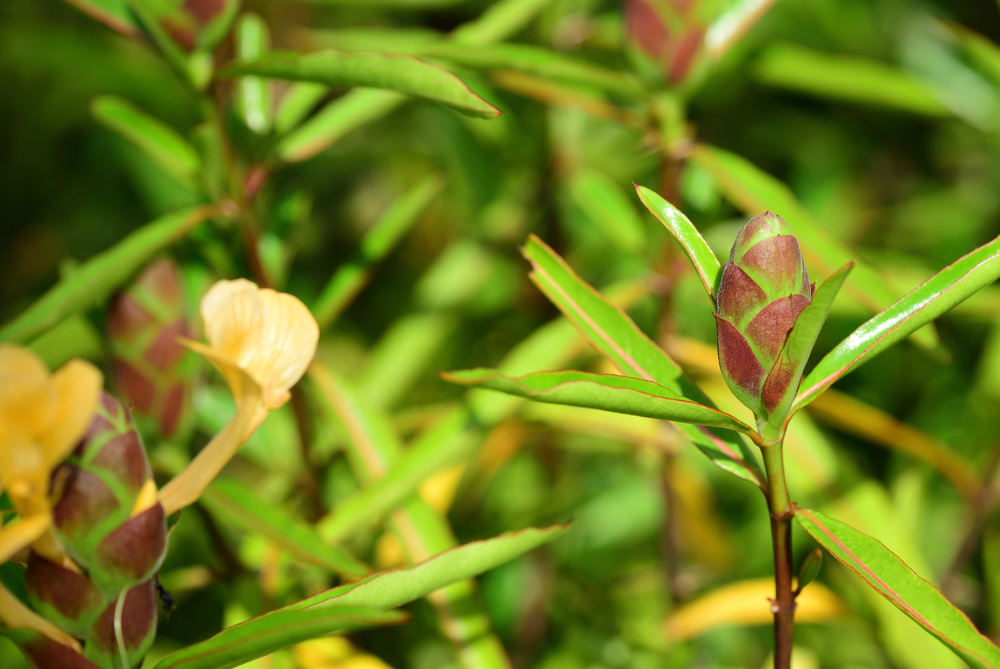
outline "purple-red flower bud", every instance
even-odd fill
[[[787,394],[796,367],[801,361],[789,361],[781,355],[787,339],[799,315],[811,303],[814,287],[810,283],[798,243],[787,223],[779,216],[769,212],[752,218],[738,233],[728,261],[724,266],[716,301],[716,316],[720,365],[726,382],[737,397],[754,412],[759,420],[765,420]]]

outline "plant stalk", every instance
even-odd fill
[[[774,669],[790,669],[794,623],[795,597],[792,586],[791,505],[786,483],[783,463],[783,434],[777,441],[763,444],[762,449],[768,484],[767,496],[770,515],[775,579],[775,594],[771,608],[774,615]]]

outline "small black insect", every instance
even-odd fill
[[[154,577],[154,585],[158,593],[163,611],[169,615],[175,607],[174,599],[171,593],[162,586],[157,577]]]

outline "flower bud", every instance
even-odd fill
[[[21,650],[35,669],[102,669],[97,665],[87,659],[72,648],[61,644],[38,632],[20,629],[9,629],[4,632]]]
[[[810,284],[798,243],[790,228],[781,217],[769,212],[752,218],[738,233],[728,261],[724,266],[716,301],[716,317],[720,366],[727,384],[740,401],[752,410],[759,421],[765,421],[788,391],[796,366],[805,361],[780,360],[784,345],[799,315],[811,302],[814,289]]]
[[[109,308],[107,326],[112,353],[111,361],[113,381],[118,390],[140,416],[147,416],[153,419],[161,436],[171,436],[182,421],[190,404],[190,384],[178,366],[185,352],[177,337],[191,337],[183,305],[180,272],[171,260],[162,259],[153,262],[144,270],[126,292],[117,296]]]
[[[49,621],[74,637],[83,637],[88,633],[105,607],[105,601],[96,585],[85,576],[48,560],[32,552],[29,558],[26,573],[26,582],[29,600],[34,610]]]
[[[137,667],[149,649],[155,637],[157,618],[157,597],[152,579],[129,590],[126,595],[120,617],[122,638],[128,657],[129,667]],[[120,653],[114,625],[117,602],[117,598],[108,604],[94,625],[84,647],[84,656],[101,667],[120,667]]]
[[[105,599],[117,596],[122,590],[147,580],[159,565],[166,547],[166,531],[162,506],[155,499],[155,486],[152,482],[151,471],[141,440],[124,405],[105,392],[86,435],[69,460],[56,471],[54,478],[55,495],[58,500],[52,513],[58,536],[73,560],[87,571]],[[151,492],[154,499],[147,505],[143,501]]]

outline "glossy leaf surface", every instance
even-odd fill
[[[165,657],[154,665],[152,669],[228,669],[239,666],[258,658],[307,640],[334,633],[351,631],[373,626],[405,622],[408,617],[404,612],[383,611],[357,607],[341,607],[321,610],[282,610],[269,613],[228,628],[205,641],[191,645]]]
[[[459,78],[444,69],[413,57],[389,54],[373,54],[330,51],[321,51],[304,54],[289,52],[274,52],[254,61],[233,63],[221,71],[221,76],[251,75],[299,81],[308,81],[334,86],[359,86],[383,89],[444,103],[462,112],[485,118],[498,116],[500,111],[470,90]]]
[[[933,586],[919,576],[879,541],[816,511],[798,508],[795,518],[804,529],[837,559],[922,627],[947,645],[973,667],[980,669],[995,669],[1000,666],[1000,649],[978,631],[968,618],[952,604]]]
[[[211,511],[238,525],[261,533],[302,560],[325,568],[337,573],[357,576],[367,574],[370,570],[362,563],[341,548],[328,545],[313,527],[280,507],[262,500],[256,492],[234,479],[222,477],[212,483],[200,499]]]
[[[0,329],[0,340],[24,342],[55,325],[64,318],[94,305],[123,283],[150,258],[182,237],[199,224],[220,213],[216,207],[201,207],[185,210],[162,217],[141,228],[110,249],[99,254],[75,269],[24,311],[17,318]]]
[[[614,375],[601,375],[575,371],[541,372],[519,377],[509,377],[490,369],[474,369],[441,374],[448,381],[494,390],[543,402],[583,407],[657,419],[723,428],[749,434],[754,431],[752,427],[725,413],[689,400],[679,394],[650,381]]]
[[[533,265],[532,279],[541,290],[574,324],[591,344],[612,361],[624,374],[656,383],[703,405],[712,406],[708,399],[667,355],[647,337],[621,309],[613,305],[586,283],[549,247],[532,234],[522,252]],[[742,440],[735,435],[717,434],[706,428],[681,423],[678,428],[718,466],[741,478],[759,484],[762,479],[753,454]]]
[[[683,248],[714,305],[721,277],[722,266],[715,254],[690,220],[680,211],[655,192],[642,186],[636,185],[636,192],[644,205],[674,236]]]
[[[801,389],[795,401],[795,408],[804,407],[839,378],[932,321],[977,291],[993,283],[1000,275],[1000,236],[991,242],[973,251],[937,273],[916,289],[859,327],[822,359],[803,381]]]

